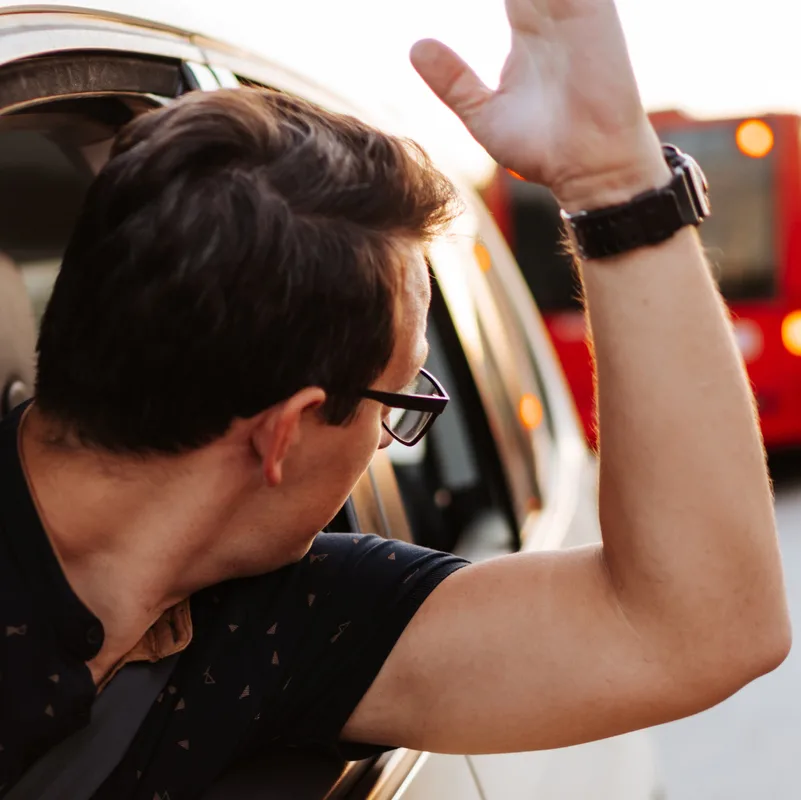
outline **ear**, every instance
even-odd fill
[[[300,429],[304,414],[319,408],[324,404],[326,397],[324,390],[318,387],[307,387],[286,400],[266,410],[262,419],[255,428],[252,434],[252,444],[261,460],[263,474],[268,485],[272,487],[279,485],[282,480],[284,462],[293,445],[297,443],[300,437]]]

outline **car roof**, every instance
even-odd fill
[[[188,3],[180,0],[84,0],[80,3],[58,0],[42,4],[24,4],[0,0],[0,14],[63,12],[83,16],[101,17],[173,34],[195,40],[200,37],[213,41],[226,49],[235,50],[271,63],[275,68],[294,73],[295,77],[335,95],[342,101],[357,108],[369,104],[375,106],[375,98],[353,89],[353,83],[332,81],[330,73],[323,69],[313,69],[293,40],[292,32],[283,27],[261,28],[258,35],[254,36],[251,14],[244,11],[252,5],[248,0],[224,0],[225,13],[221,13],[221,3],[201,2]],[[242,13],[230,13],[238,6],[242,6]]]

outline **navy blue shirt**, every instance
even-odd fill
[[[180,800],[196,797],[235,761],[262,749],[285,745],[333,747],[350,759],[389,748],[342,745],[338,740],[341,729],[376,676],[398,638],[424,600],[444,578],[467,563],[454,556],[373,535],[319,534],[301,562],[265,575],[218,584],[191,596],[192,642],[179,656],[165,691],[156,699],[121,762],[94,796],[98,800],[152,800],[157,796]],[[86,663],[100,651],[104,636],[102,624],[82,603],[68,584],[39,519],[16,450],[21,407],[0,424],[0,796],[48,749],[88,723],[97,691]]]

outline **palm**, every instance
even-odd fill
[[[412,54],[414,64],[427,83],[460,118],[473,135],[498,162],[530,179],[555,187],[588,168],[606,169],[631,156],[632,137],[642,138],[645,120],[613,0],[507,0],[507,13],[512,30],[512,46],[495,93],[486,88],[465,63],[438,41],[419,43]]]

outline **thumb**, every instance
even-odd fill
[[[483,83],[472,69],[454,51],[435,39],[425,39],[417,42],[411,49],[410,58],[413,67],[437,96],[471,129],[470,118],[493,96],[491,90]]]

